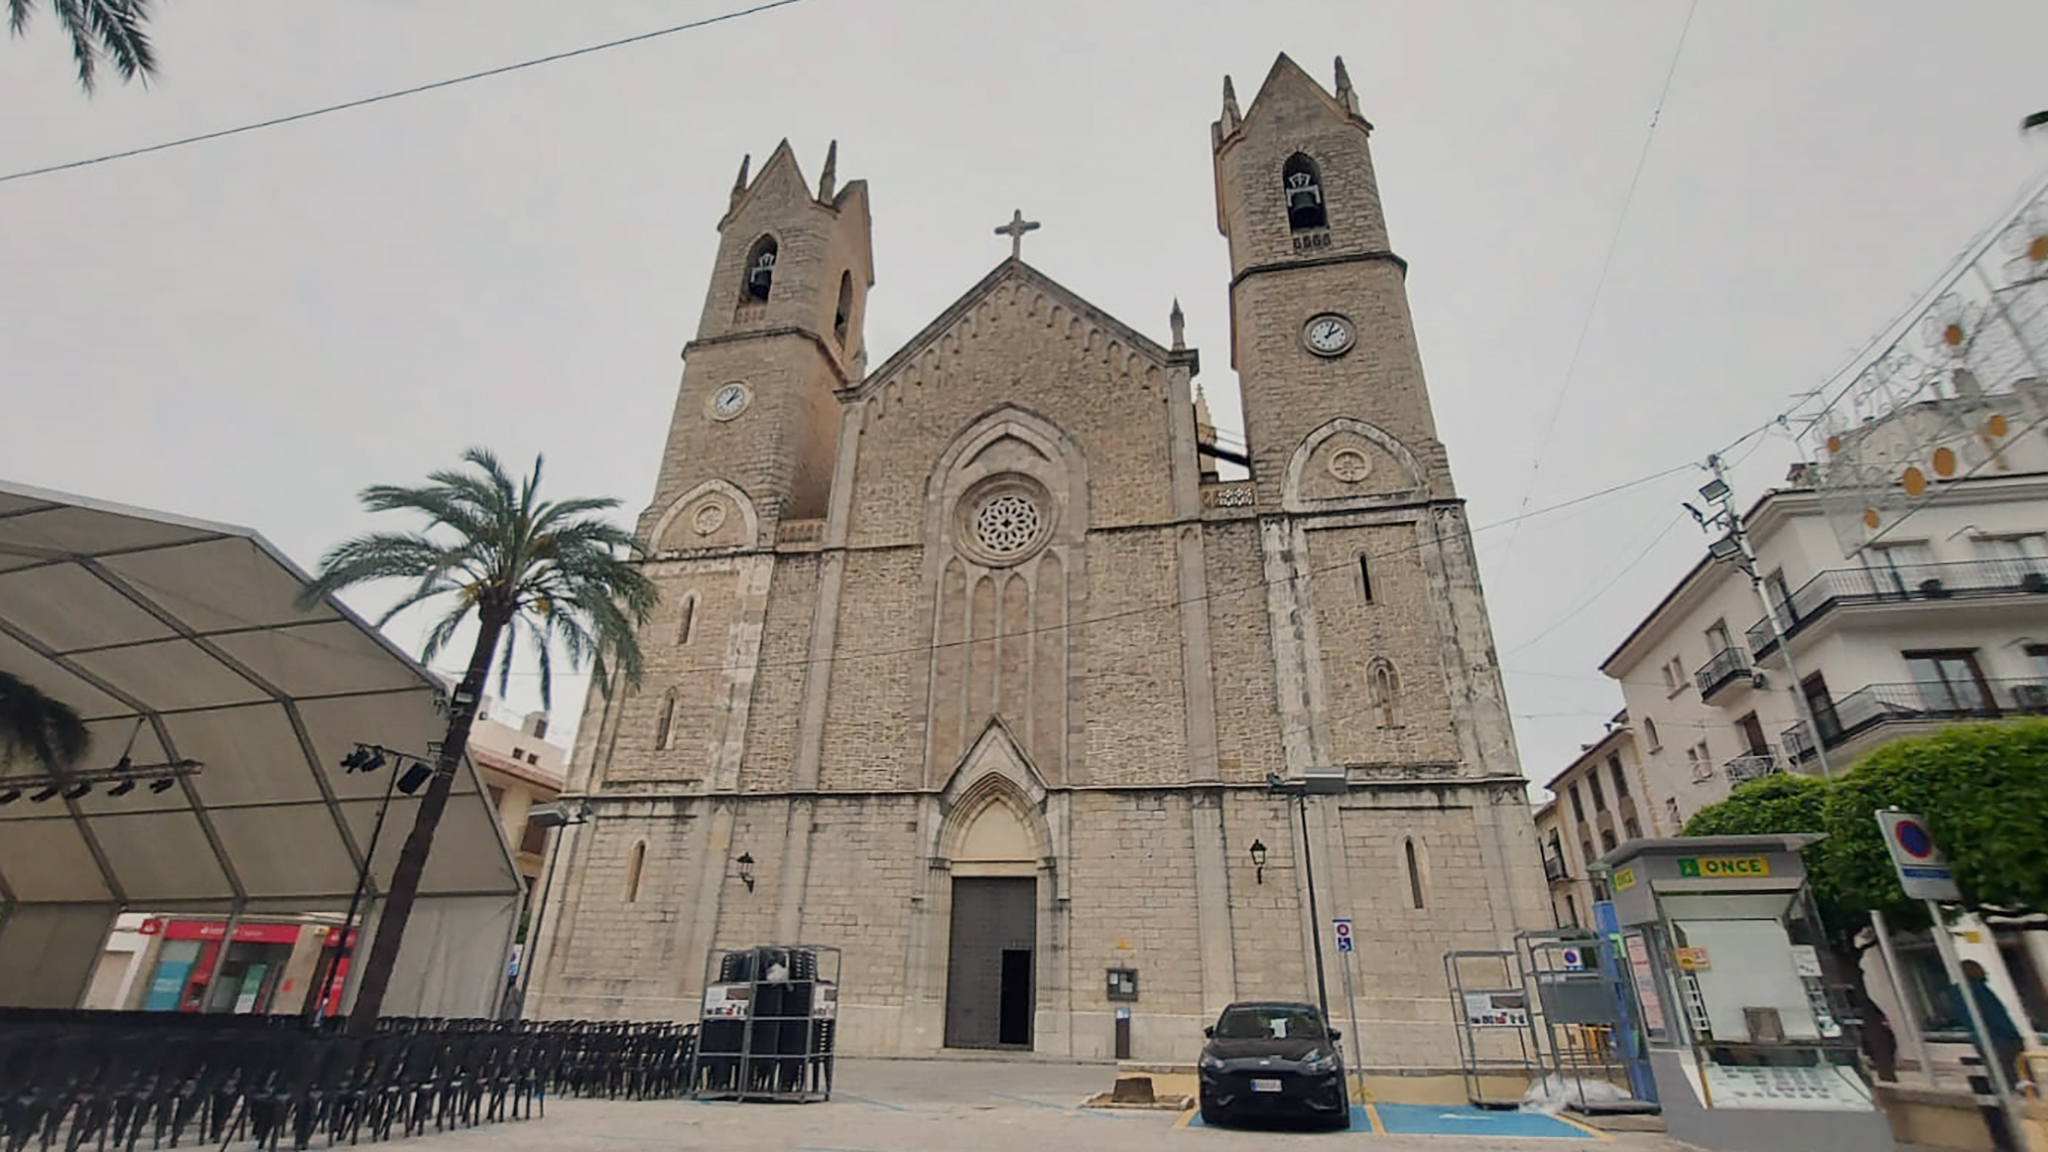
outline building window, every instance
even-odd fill
[[[1672,797],[1665,800],[1667,818],[1674,833],[1682,829],[1683,825],[1679,803],[1676,798]]]
[[[1399,680],[1391,663],[1382,658],[1375,661],[1369,675],[1369,683],[1372,705],[1378,710],[1380,726],[1386,728],[1399,727],[1398,699],[1399,695]]]
[[[1974,542],[1976,549],[1985,559],[1997,562],[1998,568],[1994,578],[2017,583],[2023,580],[2030,581],[2030,589],[2038,585],[2040,576],[2048,573],[2048,538],[2039,533],[1991,537],[1979,537]]]
[[[1287,160],[1283,168],[1283,187],[1290,229],[1296,232],[1327,227],[1325,207],[1319,172],[1313,161],[1303,153],[1296,153]]]
[[[1684,691],[1691,683],[1691,678],[1686,671],[1681,657],[1673,656],[1663,669],[1668,695],[1674,696]]]
[[[1662,747],[1660,737],[1654,719],[1645,716],[1643,723],[1647,750],[1653,754],[1661,751]]]
[[[1607,764],[1617,800],[1627,798],[1631,795],[1622,763],[1618,754],[1610,754],[1607,759]]]
[[[1597,771],[1589,773],[1587,779],[1596,813],[1607,811],[1607,801],[1604,789]]]
[[[1412,837],[1404,841],[1405,854],[1412,902],[1414,909],[1424,909],[1423,883],[1420,874],[1418,856]]]
[[[1589,838],[1581,838],[1581,847],[1583,858],[1589,865],[1598,860],[1598,855],[1594,850],[1592,842]]]
[[[1687,749],[1687,756],[1693,779],[1698,782],[1712,777],[1714,769],[1707,742],[1702,738],[1698,743]]]
[[[1819,732],[1820,739],[1830,745],[1841,735],[1841,725],[1823,674],[1814,673],[1802,682],[1801,689]]]
[[[1584,811],[1581,802],[1580,789],[1576,781],[1568,785],[1568,794],[1575,822],[1584,823],[1585,819]]]
[[[644,842],[638,842],[633,847],[629,855],[625,884],[624,899],[626,903],[636,903],[639,892],[647,847]]]
[[[1374,596],[1368,556],[1361,554],[1358,558],[1358,564],[1361,594],[1363,602],[1369,603],[1373,602]]]
[[[1642,835],[1639,823],[1632,817],[1626,817],[1623,826],[1625,838],[1631,840],[1640,839]]]
[[[764,302],[770,298],[773,277],[778,255],[777,244],[773,237],[764,235],[750,249],[746,263],[745,280],[743,288],[743,301]]]
[[[1939,577],[1939,570],[1931,567],[1935,560],[1934,554],[1924,541],[1870,545],[1862,551],[1861,558],[1866,569],[1871,572],[1878,591],[1904,594],[1917,589],[1925,580]]]
[[[844,348],[847,338],[852,300],[852,284],[850,272],[842,272],[835,311],[833,329],[836,341]]]
[[[523,748],[515,746],[512,752],[512,759],[516,761],[524,761],[526,758],[526,754]]]
[[[537,855],[544,852],[548,833],[548,828],[530,819],[523,832],[519,849],[520,853]]]
[[[1771,573],[1765,580],[1766,593],[1768,600],[1773,607],[1782,627],[1789,628],[1797,623],[1797,617],[1792,604],[1792,597],[1782,569]]]
[[[1734,647],[1728,626],[1724,619],[1715,621],[1705,632],[1710,657]]]
[[[548,731],[549,722],[546,716],[536,716],[533,721],[533,730],[531,734],[538,739],[545,739]]]
[[[1758,757],[1768,757],[1769,749],[1760,719],[1754,711],[1747,713],[1735,722],[1748,755]]]
[[[664,697],[658,720],[655,742],[656,750],[668,750],[671,746],[673,723],[676,704],[676,692],[672,688]]]
[[[1614,832],[1610,829],[1603,829],[1600,834],[1601,845],[1604,851],[1613,851],[1617,846],[1617,841]]]
[[[1574,898],[1568,892],[1565,896],[1567,917],[1570,926],[1579,926],[1579,919]]]
[[[1931,711],[1977,715],[1992,712],[1984,679],[1973,650],[1902,652],[1924,707]]]
[[[699,601],[697,593],[693,591],[685,595],[682,601],[680,611],[680,619],[677,636],[677,646],[688,645],[693,632],[695,612]]]

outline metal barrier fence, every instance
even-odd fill
[[[146,1135],[151,1148],[174,1147],[187,1136],[216,1147],[246,1139],[258,1148],[308,1148],[316,1135],[352,1144],[526,1117],[544,1106],[547,1094],[658,1099],[681,1095],[696,1033],[694,1024],[388,1019],[368,1038],[306,1029],[297,1017],[206,1016],[82,1011],[0,1010],[0,1145],[8,1152],[55,1147],[135,1150]]]

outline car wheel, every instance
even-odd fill
[[[1221,1126],[1226,1122],[1222,1109],[1214,1104],[1207,1096],[1203,1094],[1199,1099],[1199,1108],[1201,1119],[1206,1126]]]
[[[1347,1102],[1343,1111],[1331,1118],[1328,1125],[1329,1129],[1335,1131],[1349,1130],[1351,1126],[1351,1120],[1349,1106]]]

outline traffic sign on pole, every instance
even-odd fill
[[[1961,901],[1961,895],[1954,881],[1954,874],[1928,830],[1922,817],[1917,814],[1893,811],[1878,811],[1876,815],[1903,890],[1909,898],[1933,901]]]
[[[1349,918],[1334,918],[1333,923],[1336,942],[1336,949],[1340,954],[1354,952],[1353,921]]]

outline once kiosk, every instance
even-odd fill
[[[1816,946],[1825,937],[1807,918],[1801,849],[1822,838],[1813,834],[1632,840],[1604,857],[1627,966],[1649,1042],[1650,1064],[1671,1136],[1706,1148],[1752,1152],[1866,1152],[1893,1147],[1890,1129],[1859,1069],[1855,1039],[1829,1004]]]

